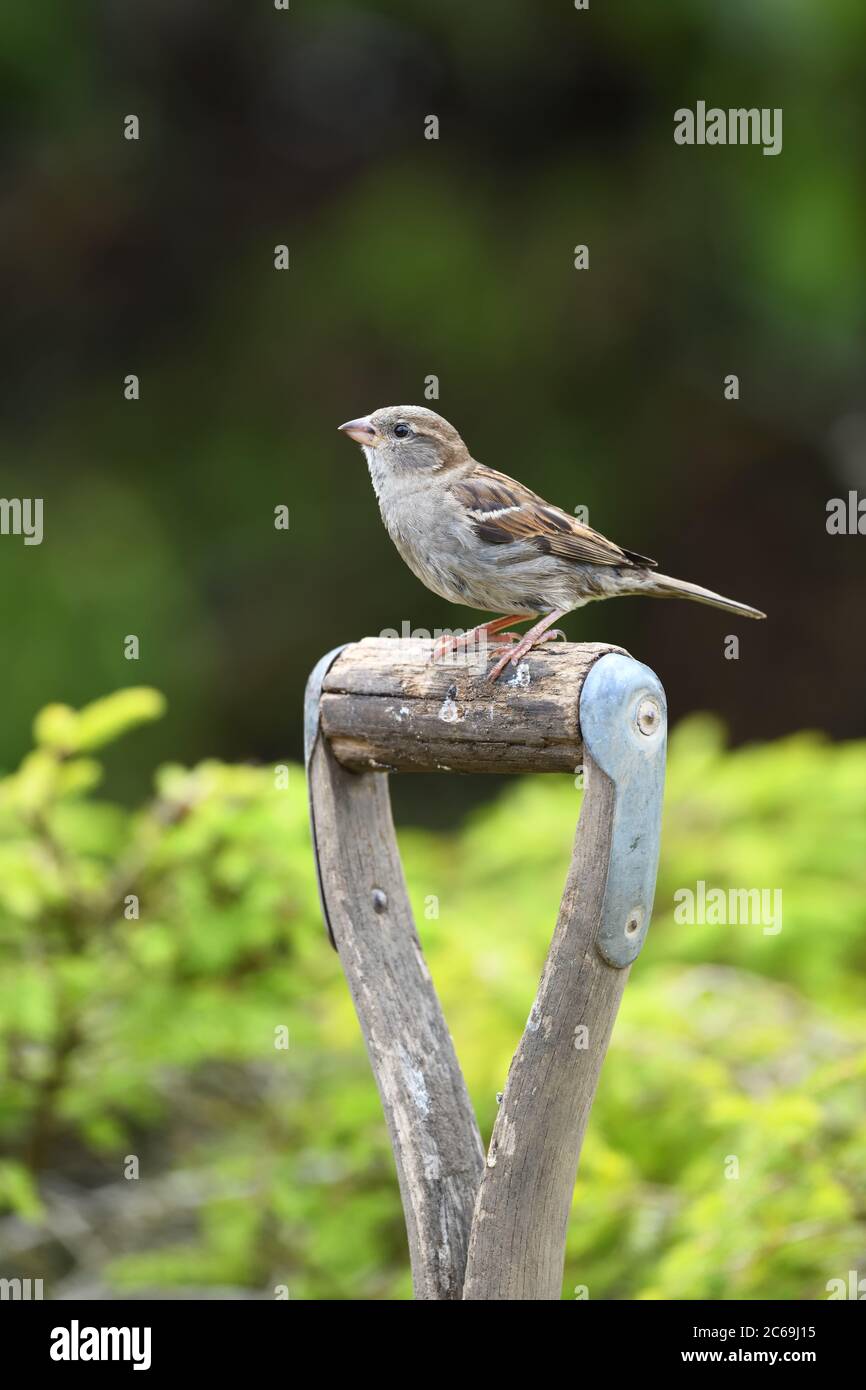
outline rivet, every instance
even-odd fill
[[[645,697],[639,704],[636,714],[636,724],[641,733],[647,736],[654,734],[659,728],[661,721],[661,710],[657,702],[649,697]]]

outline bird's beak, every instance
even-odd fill
[[[341,425],[337,428],[362,445],[371,445],[376,435],[376,430],[368,416],[352,420]]]

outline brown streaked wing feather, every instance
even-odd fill
[[[483,465],[476,465],[474,471],[454,487],[454,494],[470,515],[476,534],[488,544],[505,544],[520,540],[535,544],[541,553],[552,554],[568,560],[615,566],[645,565],[652,568],[655,562],[634,552],[624,550],[591,528],[584,525],[513,479]]]

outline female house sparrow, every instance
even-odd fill
[[[454,426],[424,406],[386,407],[338,427],[363,447],[385,527],[409,568],[433,592],[451,602],[503,614],[457,640],[467,642],[479,634],[499,634],[499,642],[514,642],[490,671],[490,679],[496,681],[510,661],[515,664],[535,646],[557,634],[548,630],[561,616],[595,599],[640,594],[663,598],[683,597],[751,618],[765,618],[765,613],[696,585],[658,574],[653,560],[620,547],[512,479],[475,461]],[[501,632],[507,625],[531,617],[541,619],[523,635]]]

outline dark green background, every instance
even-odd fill
[[[663,568],[759,605],[767,624],[733,622],[707,608],[637,599],[593,606],[565,621],[572,638],[606,638],[660,672],[674,725],[666,785],[662,856],[650,943],[635,967],[608,1051],[569,1223],[564,1296],[586,1284],[593,1299],[827,1298],[834,1281],[865,1271],[866,663],[863,660],[863,536],[828,537],[827,499],[865,488],[866,11],[861,0],[12,0],[0,12],[0,497],[43,496],[47,507],[42,547],[0,536],[1,773],[32,748],[30,721],[49,701],[79,706],[122,686],[157,686],[169,708],[147,689],[82,713],[44,711],[35,749],[0,780],[0,1274],[45,1279],[46,1297],[272,1297],[284,1284],[294,1300],[406,1298],[410,1291],[404,1224],[381,1110],[338,959],[326,943],[312,867],[303,773],[293,760],[285,792],[272,765],[299,754],[302,684],[318,655],[338,643],[407,622],[450,627],[472,617],[428,594],[402,565],[381,526],[361,454],[335,427],[382,404],[421,401],[426,376],[479,459],[511,472]],[[510,778],[507,793],[447,830],[406,823],[450,820],[499,779],[394,778],[401,850],[425,951],[486,1140],[550,937],[580,802],[572,777]],[[678,148],[673,112],[698,100],[723,107],[782,107],[785,148]],[[697,884],[784,893],[784,929],[680,924],[673,911],[681,887]],[[273,246],[291,247],[291,271],[273,270]],[[141,118],[141,141],[122,139],[123,116]],[[123,660],[123,636],[141,637],[141,660]],[[123,377],[140,376],[142,397],[123,402]],[[591,268],[576,273],[572,247],[589,244]],[[723,378],[738,373],[742,398],[723,400]],[[273,507],[289,505],[292,528],[273,530]],[[423,139],[425,115],[441,118],[441,140]],[[740,661],[725,661],[723,638],[742,638]],[[274,1049],[275,1028],[290,1027],[290,1051]]]
[[[40,549],[0,537],[5,680],[0,765],[18,762],[34,710],[52,699],[76,704],[127,683],[153,683],[169,697],[169,717],[113,756],[109,789],[139,796],[155,761],[212,754],[241,761],[298,754],[302,684],[316,657],[335,644],[389,627],[463,625],[470,616],[427,593],[403,566],[382,529],[361,455],[334,431],[340,421],[383,404],[422,401],[425,376],[440,377],[440,405],[481,460],[515,474],[568,509],[584,503],[596,528],[660,560],[661,567],[767,609],[767,625],[738,624],[708,609],[630,599],[589,609],[566,621],[569,636],[620,642],[662,675],[675,720],[694,707],[721,711],[737,741],[815,725],[842,737],[864,732],[862,538],[826,535],[826,500],[864,483],[863,298],[866,10],[854,0],[597,3],[581,14],[567,1],[336,4],[161,0],[144,3],[6,5],[0,24],[2,135],[2,496],[44,496],[46,538]],[[774,159],[755,148],[680,148],[673,143],[673,112],[695,102],[784,108],[784,150]],[[742,633],[740,662],[723,660],[723,636]],[[123,376],[140,374],[141,401],[123,401]],[[141,636],[141,661],[123,660],[124,634]],[[573,270],[572,247],[590,244],[590,272]],[[291,271],[273,270],[274,244],[289,244]],[[741,401],[722,399],[726,373],[740,375]],[[140,117],[140,142],[122,139],[123,116]],[[273,507],[291,507],[290,532],[273,530]],[[440,141],[422,138],[426,114],[440,116]]]

